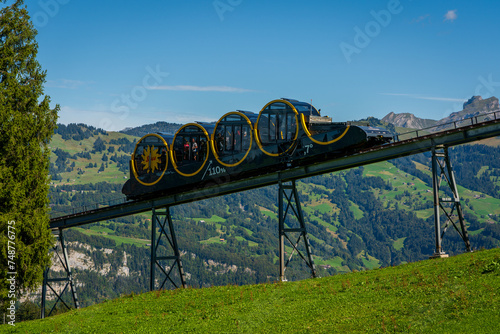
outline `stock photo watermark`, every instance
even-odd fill
[[[14,326],[15,326],[16,314],[16,279],[17,273],[15,261],[16,253],[16,246],[15,242],[16,236],[16,231],[15,222],[16,221],[12,220],[7,222],[7,277],[8,295],[7,312],[6,316],[8,319],[8,324]]]
[[[355,33],[352,43],[341,42],[339,46],[348,64],[351,63],[353,54],[360,54],[363,49],[370,45],[371,41],[381,33],[382,29],[387,27],[391,22],[393,16],[399,14],[403,11],[403,7],[399,0],[390,0],[387,4],[386,9],[382,9],[378,11],[372,10],[371,9],[370,14],[373,19],[369,21],[364,25],[363,29],[356,25],[353,29]]]
[[[132,88],[128,94],[121,94],[119,98],[115,99],[111,104],[110,108],[113,113],[117,114],[120,120],[125,120],[129,115],[131,110],[135,110],[139,105],[139,103],[145,100],[148,95],[148,90],[153,89],[161,84],[164,78],[168,76],[169,72],[162,72],[158,64],[155,69],[149,66],[145,67],[147,74],[143,77],[141,85],[137,85]],[[100,127],[105,129],[109,128],[114,124],[110,118],[105,118],[100,121]]]
[[[478,80],[480,83],[476,86],[475,91],[475,95],[482,95],[482,91],[483,93],[485,89],[486,90],[486,94],[490,93],[492,96],[495,91],[495,87],[500,87],[500,82],[497,82],[493,81],[493,77],[491,73],[490,72],[487,79],[482,76],[478,76]]]
[[[50,19],[55,17],[59,13],[61,6],[68,4],[71,0],[41,0],[37,2],[41,9],[32,15],[32,20],[34,24],[37,28],[41,28],[45,26],[49,23]]]
[[[220,20],[220,21],[224,21],[224,16],[226,12],[231,12],[244,1],[242,0],[214,0],[212,4]]]

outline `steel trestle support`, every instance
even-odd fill
[[[299,255],[311,271],[311,275],[313,278],[317,277],[315,265],[311,253],[310,245],[304,220],[295,181],[293,180],[286,184],[279,180],[279,193],[278,197],[279,207],[279,266],[280,270],[279,279],[281,281],[286,281],[285,275],[285,271],[295,252]],[[299,224],[299,228],[284,227],[289,209],[291,210],[297,219]],[[292,247],[292,251],[285,263],[285,238]],[[301,238],[304,243],[306,255],[304,256],[298,248]],[[293,235],[297,236],[298,232],[298,237],[295,242],[292,241]],[[284,199],[286,199],[286,208],[284,205]]]
[[[165,211],[160,211],[154,208],[152,211],[151,246],[150,291],[155,290],[156,282],[155,272],[157,266],[165,276],[158,289],[162,290],[167,280],[176,288],[180,287],[174,280],[174,276],[173,269],[177,267],[180,284],[184,289],[186,287],[186,283],[178,246],[170,213],[170,208],[166,207]],[[158,253],[160,244],[169,250],[173,251],[173,255],[158,256]],[[156,231],[159,226],[159,235],[156,239]],[[161,242],[163,236],[167,241],[167,243]],[[169,265],[164,263],[171,261]]]
[[[44,270],[42,290],[41,307],[41,318],[45,318],[46,301],[47,293],[47,286],[57,298],[57,299],[47,316],[50,316],[55,309],[58,303],[60,302],[69,309],[72,308],[63,300],[63,296],[67,290],[69,285],[75,308],[79,309],[79,304],[75,288],[75,286],[68,260],[67,248],[65,244],[62,229],[52,230],[52,234],[56,236],[56,242],[51,251],[56,254],[57,258],[61,264],[66,274],[66,277],[49,278],[49,266]],[[59,294],[51,284],[57,282],[67,282]],[[61,249],[62,257],[59,253],[59,248]]]
[[[432,171],[433,183],[434,205],[435,235],[436,248],[432,258],[446,257],[448,256],[442,249],[442,239],[450,224],[450,222],[459,234],[464,242],[466,250],[469,252],[472,250],[463,216],[458,190],[448,153],[448,147],[441,145],[432,147]],[[446,181],[445,186],[448,186],[452,197],[440,197],[441,183],[444,179]],[[446,223],[442,230],[440,220],[441,210],[446,217]]]

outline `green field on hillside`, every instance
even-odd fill
[[[128,237],[114,235],[114,231],[108,229],[104,227],[93,226],[88,229],[78,228],[80,227],[74,228],[83,234],[90,235],[96,235],[105,237],[115,241],[117,246],[121,245],[123,243],[129,244],[133,244],[139,247],[144,247],[148,246],[151,242],[150,240]]]
[[[108,167],[102,172],[98,171],[102,163],[107,163],[102,160],[103,154],[107,154],[108,158],[115,154],[118,156],[131,155],[122,151],[118,151],[119,145],[109,144],[111,140],[126,139],[133,141],[136,137],[117,132],[108,132],[108,135],[94,136],[80,141],[76,141],[71,139],[65,140],[58,134],[53,135],[49,148],[51,150],[50,163],[55,163],[57,157],[54,151],[57,147],[72,155],[86,152],[90,153],[91,159],[77,157],[77,159],[68,159],[68,164],[73,163],[75,164],[72,171],[66,171],[59,173],[63,180],[51,182],[55,185],[68,184],[84,184],[101,182],[118,183],[124,183],[128,177],[128,173],[124,173],[118,169],[115,162],[108,159]],[[104,142],[107,148],[112,147],[115,149],[113,154],[107,151],[92,153],[94,142],[100,137]],[[89,163],[95,163],[98,167],[88,168]]]
[[[156,291],[139,295],[132,294],[113,300],[45,319],[19,323],[14,327],[6,325],[0,326],[0,332],[11,333],[182,333],[190,332],[203,333],[303,333],[349,332],[364,333],[403,332],[416,333],[497,333],[500,316],[500,248],[491,250],[469,253],[445,259],[433,259],[399,266],[294,282],[240,286],[224,286],[200,289],[180,289],[171,291]]]
[[[433,201],[433,196],[432,187],[427,186],[423,181],[398,169],[389,162],[382,162],[364,166],[363,174],[365,177],[372,176],[376,176],[380,177],[385,181],[390,181],[393,189],[389,191],[382,191],[377,193],[378,196],[385,198],[384,205],[387,205],[388,199],[396,203],[396,196],[403,196],[403,200],[398,202],[399,207],[411,211],[413,207],[406,205],[405,200],[410,198],[404,195],[405,190],[412,196],[418,195],[420,202]],[[480,222],[485,223],[489,221],[488,214],[500,214],[500,200],[476,191],[472,191],[457,184],[459,194],[462,201],[463,210],[477,215]],[[422,210],[414,210],[418,218],[426,219],[433,215],[433,208]],[[429,168],[419,163],[414,162],[416,168],[430,175]]]

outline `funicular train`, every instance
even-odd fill
[[[333,122],[330,117],[320,115],[319,111],[310,104],[291,99],[282,98],[267,103],[258,114],[252,112],[239,110],[226,113],[216,122],[206,122],[188,123],[179,128],[175,134],[155,133],[145,135],[137,143],[130,162],[130,177],[123,187],[122,192],[130,199],[148,198],[182,190],[195,189],[207,184],[226,182],[337,158],[354,153],[358,149],[389,143],[394,138],[387,130],[367,125],[357,125],[347,122]]]

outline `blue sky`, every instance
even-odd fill
[[[362,1],[292,0],[284,1],[216,0],[121,1],[27,0],[26,4],[38,33],[38,60],[47,72],[45,91],[61,108],[59,123],[85,123],[112,131],[162,121],[181,123],[196,121],[214,121],[227,112],[238,109],[258,112],[266,103],[275,98],[288,97],[310,102],[336,121],[347,121],[373,116],[381,118],[390,112],[410,112],[422,118],[439,119],[461,109],[462,103],[473,95],[500,96],[500,65],[499,61],[500,1]]]

